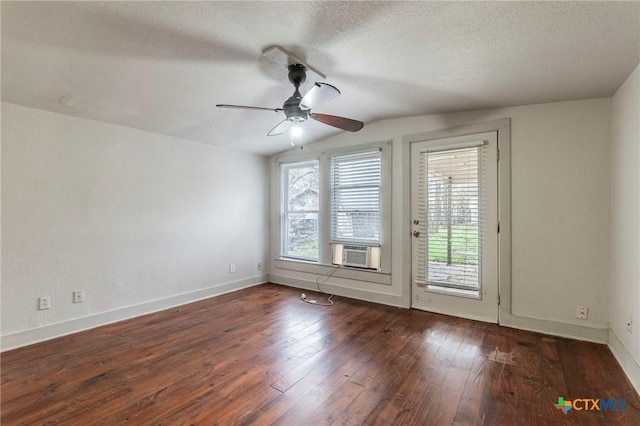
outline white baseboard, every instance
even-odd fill
[[[556,336],[603,344],[608,343],[608,327],[591,327],[526,317],[511,314],[500,316],[500,325],[508,327],[541,333]],[[401,296],[361,290],[339,286],[333,284],[323,283],[322,290],[346,297],[393,306],[407,308],[403,303]],[[318,291],[315,281],[273,274],[269,274],[269,282],[312,291]],[[461,317],[473,320],[486,321],[486,319],[480,318],[467,317],[460,315]],[[435,312],[431,308],[427,311]],[[436,312],[445,314],[445,312]],[[425,310],[421,308],[415,308]]]
[[[155,300],[75,319],[18,332],[0,337],[0,352],[10,350],[86,330],[163,310],[250,287],[267,282],[267,274],[231,282],[219,284],[210,287],[168,297],[163,299]]]
[[[534,318],[510,314],[511,315],[500,315],[500,325],[513,328],[541,333],[555,336],[568,338],[597,343],[607,344],[609,335],[608,328],[600,327],[591,327]]]
[[[640,395],[640,365],[631,355],[612,330],[609,330],[609,348],[618,362],[634,388]]]
[[[506,317],[501,314],[500,321],[500,325],[502,326],[541,333],[556,336],[598,343],[606,344],[608,340],[608,328],[596,328],[539,319],[519,316],[511,314]],[[478,317],[458,312],[453,316],[472,320],[493,323],[492,319],[482,317]],[[446,315],[452,315],[452,313],[444,310],[414,306],[415,309]]]
[[[330,292],[336,295],[350,298],[397,307],[406,308],[408,307],[403,305],[402,296],[378,292],[362,290],[350,288],[328,283],[322,283],[321,286],[323,292]],[[269,274],[269,282],[279,284],[311,291],[319,291],[315,281],[307,280],[298,278],[294,278],[273,274]]]
[[[456,313],[455,315],[445,310],[435,309],[432,307],[428,307],[412,306],[412,310],[413,309],[444,315],[451,316],[457,318],[462,318],[481,322],[496,323],[490,319],[483,317],[478,316],[468,315],[464,313]]]

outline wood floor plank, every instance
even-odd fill
[[[606,346],[559,338],[415,310],[407,310],[337,297],[332,307],[313,306],[300,301],[300,290],[271,284],[266,284],[0,354],[0,420],[3,425],[43,424],[54,425],[122,424],[153,425],[271,425],[358,424],[381,425],[640,425],[640,400]],[[627,410],[571,410],[567,415],[553,407],[560,395],[566,398],[602,398],[625,399]]]
[[[419,334],[421,345],[417,350],[412,358],[406,364],[398,363],[400,367],[405,369],[405,373],[400,380],[400,385],[395,389],[393,397],[381,403],[369,414],[365,420],[365,424],[392,424],[397,421],[399,416],[404,417],[408,410],[423,411],[427,406],[424,402],[425,393],[418,387],[422,384],[428,384],[430,375],[428,369],[421,368],[421,365],[428,365],[435,355],[435,351],[430,352],[425,349],[429,346],[423,335]]]
[[[355,337],[346,348],[333,351],[325,361],[317,364],[310,372],[288,389],[272,403],[262,408],[255,416],[259,424],[269,424],[282,415],[299,401],[308,395],[318,387],[326,386],[327,381],[337,380],[341,383],[353,376],[363,363],[375,355],[373,345],[377,341],[376,337],[398,316],[391,310],[376,311],[370,311],[361,315],[369,326]]]
[[[436,352],[426,350],[429,344],[423,333],[413,332],[412,342],[408,342],[392,361],[392,367],[405,372],[398,379],[399,385],[393,391],[388,398],[383,398],[364,420],[364,424],[392,424],[400,412],[408,410],[407,405],[411,405],[411,400],[416,400],[419,406],[425,406],[414,398],[421,393],[413,390],[420,380],[426,380],[422,373],[426,370],[422,366],[430,364]],[[425,330],[433,320],[423,316],[413,323],[420,330]],[[430,373],[433,369],[427,369]]]
[[[429,385],[426,390],[431,396],[425,401],[420,392],[413,392],[404,402],[400,411],[394,420],[394,424],[428,424],[433,425],[452,424],[460,402],[461,396],[469,377],[473,363],[473,357],[468,357],[468,346],[463,343],[472,336],[471,329],[473,323],[456,318],[451,320],[451,326],[445,340],[443,340],[438,350],[431,361],[433,368],[428,379]]]
[[[274,388],[284,392],[308,374],[320,364],[324,363],[326,358],[330,356],[331,352],[338,348],[342,349],[347,344],[355,340],[359,336],[363,334],[369,334],[366,330],[371,330],[372,318],[362,315],[360,311],[355,310],[345,316],[345,321],[351,325],[346,332],[338,332],[334,331],[326,341],[323,341],[321,346],[309,357],[305,361],[289,371],[285,372],[280,378],[270,385]],[[392,319],[392,323],[396,321],[396,319]],[[340,330],[337,326],[336,330]]]

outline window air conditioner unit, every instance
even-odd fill
[[[353,267],[376,270],[380,270],[380,246],[370,246],[347,243],[332,243],[332,264]]]

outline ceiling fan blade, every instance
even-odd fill
[[[331,100],[340,95],[340,91],[334,86],[324,83],[318,83],[316,82],[312,88],[304,95],[300,102],[300,107],[304,109],[312,109],[322,104]]]
[[[285,119],[277,125],[270,131],[269,130],[268,136],[273,136],[282,134],[286,132],[290,128],[293,123],[292,122]]]
[[[264,110],[276,112],[280,112],[284,110],[281,108],[271,108],[261,107],[247,106],[239,105],[221,104],[217,104],[216,107],[223,108],[241,109],[260,110]]]
[[[309,116],[311,118],[322,123],[344,130],[352,132],[356,132],[362,129],[364,125],[363,122],[347,118],[332,115],[311,113]]]

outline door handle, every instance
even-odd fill
[[[418,237],[420,236],[420,232],[416,230],[417,231],[413,231],[412,235],[417,238]]]

